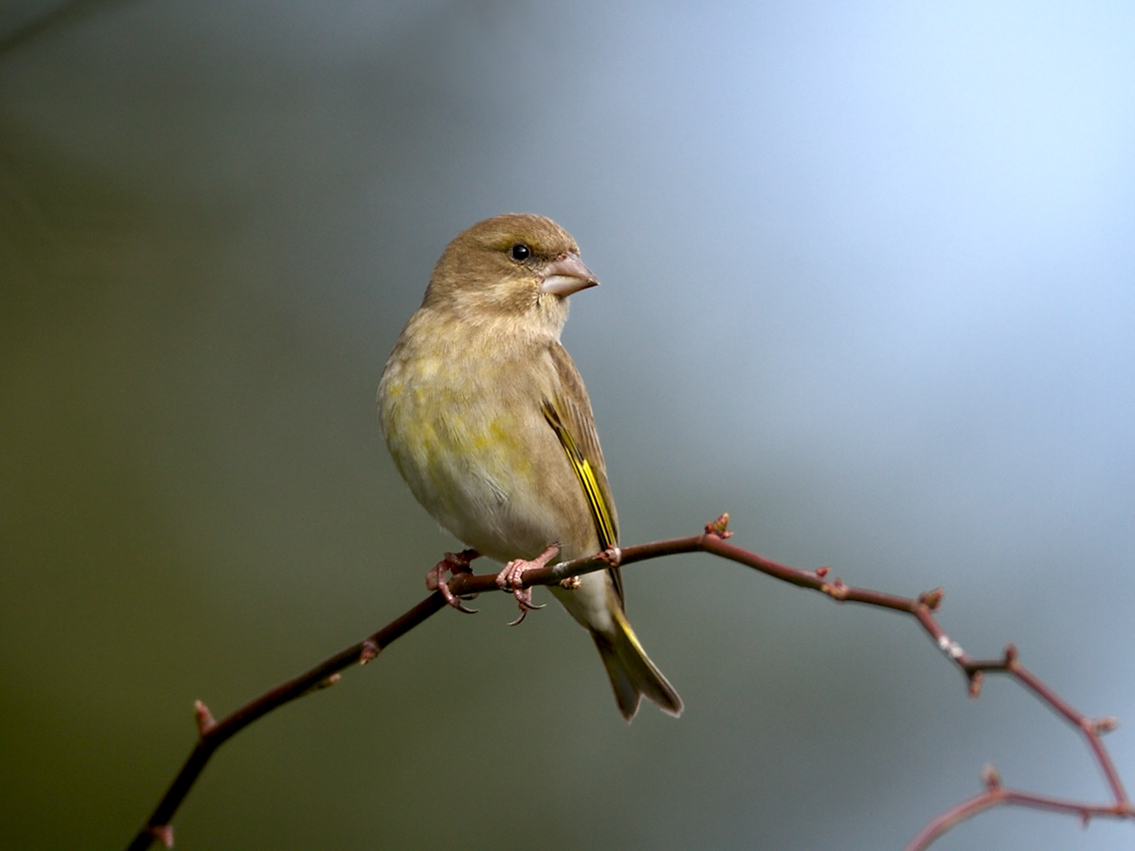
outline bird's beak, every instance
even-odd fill
[[[598,281],[576,253],[568,253],[557,259],[545,267],[540,288],[542,292],[565,297],[584,289],[598,285]]]

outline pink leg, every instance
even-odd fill
[[[517,559],[509,562],[497,576],[496,583],[502,590],[511,591],[517,601],[520,608],[520,616],[509,625],[517,625],[523,621],[528,611],[543,608],[532,603],[532,594],[531,589],[523,587],[523,577],[529,571],[545,567],[560,551],[560,545],[556,543],[550,546],[542,553],[532,560]]]
[[[452,576],[458,573],[471,573],[470,565],[471,561],[479,557],[479,553],[472,549],[466,549],[459,553],[446,553],[445,558],[427,573],[426,584],[428,589],[440,591],[448,605],[462,612],[469,613],[476,613],[476,611],[468,608],[451,592],[445,579],[447,570]]]

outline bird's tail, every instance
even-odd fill
[[[683,709],[681,698],[647,656],[621,610],[617,607],[612,607],[615,626],[613,634],[607,635],[592,629],[591,633],[611,682],[619,709],[624,718],[630,723],[637,712],[641,697],[645,696],[665,712],[676,717],[680,715]]]

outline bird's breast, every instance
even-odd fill
[[[447,529],[462,541],[486,555],[502,560],[534,556],[560,536],[553,488],[541,479],[540,458],[547,458],[549,449],[562,453],[532,399],[516,384],[506,363],[463,356],[459,363],[440,357],[421,355],[392,361],[384,375],[380,391],[380,415],[391,455],[418,501]],[[563,463],[558,454],[552,460]]]

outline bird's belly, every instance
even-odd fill
[[[412,391],[386,414],[385,423],[388,443],[395,461],[416,498],[440,524],[468,546],[491,558],[503,561],[534,556],[560,537],[553,511],[549,512],[530,450],[519,437],[526,426],[510,413],[489,411],[469,402],[464,394],[435,387],[426,393]]]

